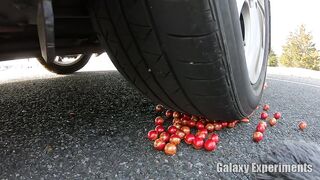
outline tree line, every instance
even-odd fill
[[[298,29],[294,32],[291,32],[288,38],[286,44],[282,48],[282,53],[279,58],[271,48],[271,52],[270,50],[268,65],[274,67],[276,66],[295,67],[310,69],[320,71],[320,52],[316,48],[315,43],[313,43],[313,38],[310,32],[307,31],[304,25],[300,25]]]

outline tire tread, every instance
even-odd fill
[[[208,0],[197,0],[197,6],[187,6],[190,1],[180,0],[171,1],[151,0],[98,0],[98,5],[94,6],[94,20],[100,35],[100,39],[104,42],[108,53],[118,70],[141,91],[157,103],[162,103],[168,107],[180,111],[198,115],[207,115],[220,119],[230,119],[242,116],[235,106],[235,101],[231,91],[230,83],[226,74],[225,56],[223,54],[222,38],[219,32],[219,27],[215,13]],[[166,23],[159,21],[159,12],[161,7],[157,7],[158,3],[163,3],[167,9],[167,14],[175,14],[177,10],[171,7],[177,7],[169,2],[178,4],[181,11],[177,14],[177,18],[185,16],[194,22],[177,22],[175,16],[172,21]],[[198,17],[206,17],[201,21],[194,21],[198,19],[189,16],[191,11]],[[188,28],[191,24],[196,24],[195,28]],[[207,89],[211,89],[210,93]]]

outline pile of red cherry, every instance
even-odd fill
[[[219,131],[225,128],[235,128],[238,123],[248,123],[250,122],[249,118],[245,118],[241,120],[236,120],[228,122],[214,121],[209,120],[204,117],[192,115],[184,114],[176,111],[168,110],[165,111],[164,107],[161,105],[156,105],[156,113],[161,113],[165,112],[165,118],[159,116],[155,118],[155,129],[148,132],[148,136],[149,140],[154,141],[154,148],[159,151],[164,151],[168,155],[175,155],[177,151],[177,147],[181,142],[182,140],[187,144],[191,145],[198,150],[203,148],[207,151],[215,151],[219,142],[219,136],[213,132]],[[281,117],[281,113],[278,112],[274,113],[273,118],[269,118],[268,112],[270,108],[268,104],[263,106],[263,111],[260,115],[261,122],[260,120],[253,135],[253,141],[259,143],[263,138],[263,134],[266,130],[267,126],[267,121],[271,126],[275,126],[277,122]],[[301,130],[305,129],[307,125],[305,122],[302,122],[298,125]],[[172,121],[172,125],[171,125],[166,129],[164,126],[165,121]]]
[[[263,134],[268,126],[266,122],[264,121],[263,120],[267,120],[269,122],[270,126],[274,126],[278,123],[277,122],[281,117],[281,113],[278,112],[274,113],[273,118],[269,118],[267,111],[269,111],[270,107],[270,106],[266,104],[266,105],[263,106],[264,113],[263,111],[260,115],[260,118],[262,121],[259,122],[256,128],[256,130],[253,135],[253,140],[256,142],[258,142],[262,140],[263,138]]]

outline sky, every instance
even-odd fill
[[[314,42],[316,45],[318,50],[320,50],[320,0],[270,0],[271,4],[271,29],[272,33],[271,38],[272,39],[271,46],[279,56],[282,51],[282,46],[286,43],[289,33],[295,31],[299,25],[304,24],[309,32],[311,32],[314,38]]]

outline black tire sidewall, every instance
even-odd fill
[[[255,84],[251,84],[248,73],[245,56],[240,23],[238,13],[236,1],[230,0],[221,0],[217,1],[211,1],[211,3],[215,3],[219,22],[223,39],[224,39],[225,51],[229,73],[228,74],[232,89],[232,93],[234,93],[235,101],[238,109],[241,113],[243,117],[248,115],[252,113],[252,112],[260,102],[262,96],[264,83],[265,82],[267,67],[268,56],[270,47],[270,11],[269,0],[264,0],[266,11],[266,23],[265,52],[263,62],[263,66],[258,80]]]

